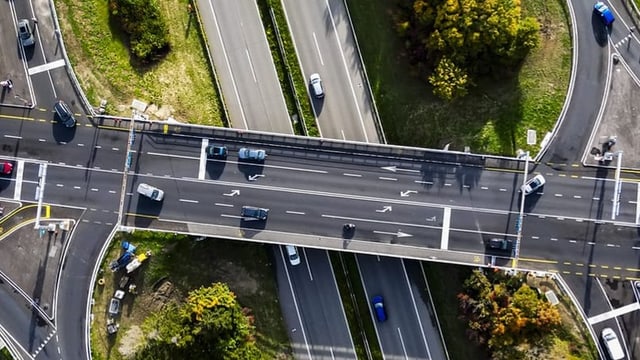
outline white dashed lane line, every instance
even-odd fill
[[[178,200],[182,202],[193,203],[198,203],[200,202],[196,200],[184,199],[180,199]]]

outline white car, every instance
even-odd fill
[[[300,258],[297,251],[296,247],[292,245],[286,245],[286,247],[287,255],[291,265],[295,266],[300,264],[301,262]]]
[[[606,328],[602,330],[601,335],[608,353],[610,360],[621,360],[625,358],[625,354],[615,332],[610,328]]]
[[[322,81],[319,74],[315,73],[310,76],[309,81],[310,85],[313,95],[317,98],[323,98],[325,94],[324,93],[324,89],[322,83]]]
[[[160,189],[145,183],[140,183],[137,189],[137,193],[144,196],[156,201],[162,201],[164,196],[164,192]]]
[[[535,192],[543,186],[546,182],[545,178],[540,174],[538,174],[532,178],[527,181],[521,188],[522,193],[526,196],[531,194]]]

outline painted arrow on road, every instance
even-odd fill
[[[254,174],[256,175],[252,175],[248,177],[249,182],[250,181],[254,181],[260,177],[264,177],[266,175],[260,174]]]
[[[373,233],[379,234],[390,235],[395,236],[399,238],[406,237],[412,237],[413,235],[399,231],[395,232],[392,232],[376,231],[374,229]]]
[[[382,167],[382,169],[390,171],[396,173],[394,172],[400,171],[416,173],[419,173],[420,171],[421,170],[405,169],[399,168],[395,166],[389,166],[385,167]]]
[[[229,196],[233,196],[238,195],[240,194],[240,190],[235,189],[234,191],[233,189],[231,193],[225,193],[222,195]]]
[[[392,211],[392,206],[384,206],[383,209],[380,210],[376,210],[376,212],[384,213],[388,211]]]
[[[416,193],[417,195],[417,191],[409,190],[405,191],[401,191],[400,194],[401,197],[406,197],[410,196],[411,193]]]

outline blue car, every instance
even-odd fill
[[[384,300],[382,296],[378,295],[372,298],[372,302],[376,317],[379,322],[383,322],[387,320],[387,316],[384,305]]]
[[[603,2],[597,2],[594,6],[594,11],[596,11],[600,16],[605,26],[611,26],[615,19],[612,12],[611,11]]]

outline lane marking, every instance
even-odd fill
[[[362,175],[360,174],[344,173],[343,172],[343,176],[352,177],[362,177]]]
[[[589,318],[588,321],[590,325],[593,325],[603,321],[611,319],[640,309],[640,304],[637,302],[633,302],[633,303],[623,306]]]
[[[9,135],[4,135],[4,137],[14,139],[22,139],[22,137],[21,136]]]
[[[216,206],[230,207],[234,207],[234,205],[232,204],[219,203],[215,203]]]
[[[640,183],[637,184],[636,199],[636,210],[635,223],[638,224],[640,223]]]
[[[249,67],[251,70],[252,76],[254,80],[254,83],[257,83],[257,80],[255,72],[249,52],[248,48],[245,48],[245,52],[248,62]]]
[[[322,66],[324,66],[324,63],[322,55],[320,50],[315,32],[312,32],[312,34],[314,42],[319,59]]]
[[[16,184],[14,190],[14,200],[19,200],[21,196],[21,193],[23,181],[24,167],[25,163],[24,160],[19,160],[17,163],[16,180]]]
[[[207,162],[207,155],[205,151],[209,143],[209,139],[207,138],[203,138],[202,140],[199,165],[198,178],[200,180],[204,180],[205,178],[205,173]]]
[[[447,207],[445,207],[443,213],[443,221],[441,237],[441,249],[446,250],[448,249],[448,245],[450,228],[451,208]]]
[[[196,200],[184,199],[180,199],[178,200],[182,202],[193,203],[198,203],[200,202]]]
[[[33,67],[28,69],[28,73],[29,75],[33,75],[50,70],[65,66],[65,62],[64,59],[59,59],[54,61]]]
[[[303,215],[307,214],[305,212],[293,211],[286,211],[287,214]]]

